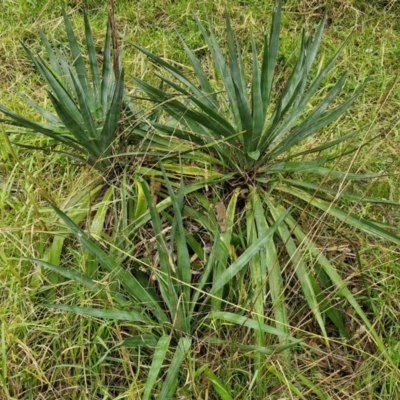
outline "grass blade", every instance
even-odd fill
[[[284,220],[289,211],[286,212],[286,213],[280,216],[270,228],[261,235],[259,237],[247,250],[236,260],[222,273],[218,280],[214,283],[210,293],[214,294],[224,287],[227,283],[231,281],[235,275],[245,267],[254,255],[256,255],[269,239],[275,232],[278,227]]]
[[[286,307],[284,296],[285,291],[279,259],[273,236],[267,241],[265,248],[260,248],[260,267],[259,286],[256,292],[258,302],[260,302],[258,311],[255,311],[262,314],[266,292],[266,284],[268,283],[269,290],[273,307],[276,324],[276,328],[287,334],[289,324],[287,316]],[[255,223],[257,230],[258,236],[262,235],[269,229],[269,225],[266,219],[261,201],[256,192],[253,192],[253,210]],[[268,281],[266,282],[267,277]]]
[[[162,296],[168,308],[172,321],[176,321],[177,328],[182,331],[186,331],[187,326],[184,325],[188,322],[181,313],[179,295],[177,291],[176,272],[176,267],[169,251],[164,233],[162,231],[162,223],[158,212],[153,203],[153,200],[149,189],[146,183],[145,184],[142,179],[142,188],[148,205],[151,218],[151,221],[156,239],[157,250],[159,256],[160,270],[157,274],[157,279]]]
[[[374,338],[378,347],[383,353],[387,354],[385,345],[383,343],[379,335],[374,328],[365,314],[360,305],[347,287],[346,280],[343,280],[339,275],[336,270],[326,258],[317,245],[310,240],[297,226],[297,222],[293,218],[288,218],[287,221],[291,229],[303,244],[312,254],[327,274],[335,286],[337,295],[345,298],[358,314],[367,328],[369,329],[371,334]]]
[[[212,312],[207,318],[212,320],[217,319],[240,326],[243,326],[251,329],[256,330],[283,338],[289,341],[298,343],[299,341],[291,336],[279,330],[264,323],[260,323],[260,322],[245,316],[240,315],[233,313],[222,311]]]
[[[234,226],[234,219],[236,211],[237,202],[240,190],[236,189],[233,193],[227,208],[225,209],[224,201],[221,199],[217,205],[217,221],[219,225],[220,233],[219,247],[217,251],[217,258],[213,273],[213,283],[214,285],[219,281],[226,271],[227,266],[230,254],[230,247],[232,234]],[[221,309],[221,300],[223,297],[223,285],[218,289],[213,292],[214,297],[212,299],[212,310],[216,311]]]
[[[144,334],[140,335],[132,336],[124,340],[120,345],[121,346],[129,348],[129,347],[134,348],[142,347],[146,347],[150,349],[156,348],[158,343],[156,336],[155,336],[151,334]],[[148,383],[151,372],[149,372],[149,375],[146,381],[146,385]],[[157,378],[158,373],[155,377]]]
[[[229,393],[227,389],[223,383],[211,370],[207,368],[204,372],[207,376],[212,384],[212,385],[214,389],[220,397],[221,400],[233,400],[233,398]]]
[[[149,293],[131,273],[122,268],[120,264],[106,253],[93,241],[65,214],[51,203],[49,203],[51,207],[81,243],[87,251],[88,251],[97,259],[101,266],[116,277],[126,289],[129,294],[133,299],[137,299],[151,309],[157,317],[160,322],[167,322],[168,320],[161,308],[157,300],[150,295]]]
[[[74,306],[55,304],[45,304],[44,306],[48,308],[52,308],[84,315],[102,319],[108,319],[126,321],[131,321],[138,322],[149,323],[148,319],[143,317],[139,312],[133,310],[127,311],[120,310],[116,309],[106,309],[90,308]]]
[[[387,200],[386,199],[371,197],[344,192],[338,193],[338,190],[332,189],[327,188],[327,187],[314,184],[307,182],[300,181],[296,180],[291,180],[283,179],[282,182],[284,182],[291,186],[293,185],[301,188],[310,189],[314,195],[317,192],[321,192],[325,194],[329,194],[332,201],[338,197],[347,200],[357,202],[373,203],[378,204],[383,204],[395,206],[399,206],[399,202]]]
[[[101,297],[107,300],[107,293],[111,295],[114,300],[119,304],[125,306],[129,304],[125,298],[121,295],[117,293],[113,292],[106,292],[102,286],[95,282],[87,276],[79,272],[59,266],[50,263],[45,261],[31,258],[26,258],[27,260],[32,262],[58,274],[66,278],[77,282],[86,287]]]
[[[333,206],[332,204],[319,199],[302,190],[284,185],[278,185],[276,189],[296,196],[343,222],[358,229],[363,232],[389,241],[393,243],[400,244],[400,237],[391,233],[388,231],[379,227],[374,221],[370,221],[358,216],[351,214]]]
[[[176,387],[178,383],[178,375],[182,370],[181,366],[186,356],[190,349],[191,345],[192,339],[187,337],[182,337],[179,341],[178,345],[173,358],[169,367],[167,375],[163,384],[161,392],[158,398],[160,400],[166,400],[171,399],[174,394]]]
[[[148,376],[146,382],[146,384],[142,399],[143,400],[149,400],[151,395],[152,390],[163,366],[164,360],[169,347],[170,340],[170,336],[162,336],[159,340],[157,344]]]
[[[320,306],[317,295],[321,290],[314,278],[308,269],[306,262],[303,259],[300,248],[291,237],[291,234],[286,225],[283,223],[278,226],[277,230],[280,236],[290,258],[290,261],[294,268],[297,277],[300,283],[308,304],[316,319],[324,337],[328,340],[325,324],[321,313]],[[273,205],[266,197],[265,200],[268,205],[271,215],[276,221],[281,215]],[[282,208],[280,208],[282,212],[286,211]]]
[[[177,275],[183,284],[181,285],[180,293],[185,295],[184,302],[188,301],[190,297],[190,290],[189,286],[191,282],[190,258],[185,236],[185,230],[182,222],[183,220],[182,212],[183,204],[183,198],[185,187],[183,181],[180,182],[178,196],[176,196],[163,166],[160,164],[164,179],[172,204],[174,212],[174,222],[177,226],[176,249],[177,247]]]
[[[114,193],[114,187],[109,187],[104,195],[92,220],[90,227],[90,234],[96,237],[101,237],[104,230],[104,225],[107,212],[109,210],[110,202],[112,201],[112,197]],[[91,279],[98,280],[98,261],[91,253],[86,251],[85,272]]]

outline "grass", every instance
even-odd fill
[[[54,258],[85,271],[90,267],[90,256],[67,232],[52,210],[42,199],[46,191],[63,210],[70,210],[69,216],[104,243],[110,242],[110,227],[117,216],[108,213],[97,231],[87,215],[96,216],[104,203],[112,209],[122,196],[115,187],[114,197],[107,199],[97,183],[96,172],[73,165],[61,155],[9,146],[2,134],[0,145],[0,228],[1,243],[0,348],[0,399],[135,399],[143,397],[151,367],[154,346],[120,345],[125,339],[151,332],[151,325],[140,332],[136,323],[99,319],[42,307],[43,303],[51,301],[90,307],[105,304],[90,291],[26,261],[22,257]],[[253,366],[259,361],[250,350],[240,351],[238,345],[248,343],[253,331],[239,329],[230,322],[202,321],[202,331],[225,342],[216,343],[206,337],[193,337],[194,349],[183,361],[181,379],[174,398],[257,398],[257,382],[261,382],[269,398],[342,399],[400,399],[398,364],[400,266],[397,248],[383,241],[372,239],[347,228],[337,235],[338,223],[325,217],[318,227],[319,244],[328,250],[343,275],[348,277],[349,288],[362,306],[387,349],[387,357],[378,350],[352,310],[346,309],[345,325],[355,334],[347,341],[331,336],[328,344],[318,333],[318,327],[306,308],[297,283],[287,287],[291,297],[289,313],[295,323],[288,330],[304,338],[304,344],[295,350],[288,363],[285,353],[262,356],[262,376],[255,376]],[[378,182],[356,182],[351,184],[354,191],[367,196],[377,195],[399,202],[398,149],[399,145],[398,112],[400,85],[396,84],[400,48],[396,40],[399,33],[399,7],[395,2],[339,1],[327,1],[329,23],[323,38],[322,56],[328,60],[350,31],[355,30],[331,76],[349,67],[349,77],[342,96],[347,97],[368,74],[371,79],[364,92],[349,112],[317,137],[321,143],[372,123],[372,127],[355,137],[354,144],[361,146],[352,164],[355,170],[389,174]],[[223,36],[223,2],[204,1],[200,6],[192,1],[142,3],[134,6],[129,2],[118,2],[116,11],[119,28],[127,25],[124,64],[128,74],[149,76],[152,67],[129,43],[134,42],[170,59],[188,63],[183,49],[177,45],[176,29],[193,49],[203,45],[190,13],[211,14],[217,35]],[[53,2],[5,2],[7,18],[0,21],[2,56],[0,88],[0,103],[33,117],[14,92],[27,92],[40,103],[45,97],[43,86],[27,61],[18,39],[40,52],[37,30],[39,23],[50,37],[58,37],[62,30],[60,8]],[[315,24],[323,11],[311,0],[300,3],[288,1],[285,6],[281,67],[283,72],[291,65],[302,23]],[[229,6],[233,28],[242,38],[241,45],[245,47],[251,30],[259,39],[272,11],[272,2],[249,1]],[[366,205],[361,203],[354,206],[365,216],[398,227],[400,214],[395,206]],[[103,39],[107,11],[102,2],[89,1],[89,16],[96,39]],[[83,34],[80,1],[71,6],[65,2],[74,27]],[[238,303],[243,309],[249,295],[242,276],[237,288],[243,301]],[[24,139],[25,144],[47,146],[50,140],[31,136]],[[56,252],[53,235],[64,241],[63,249]],[[155,387],[161,390],[161,383],[166,376],[156,377]],[[376,134],[378,138],[366,147],[361,145]],[[168,347],[165,358],[171,360],[175,353]],[[93,191],[81,191],[93,181]],[[98,281],[107,282],[104,276],[98,276]],[[305,224],[312,224],[305,214]],[[149,258],[154,250],[148,246]]]

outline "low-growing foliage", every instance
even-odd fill
[[[87,55],[89,60],[90,71],[89,75],[79,46],[67,15],[63,12],[65,26],[68,38],[68,49],[70,53],[64,54],[62,47],[57,44],[51,46],[44,32],[40,29],[40,36],[47,53],[48,61],[44,60],[40,55],[35,56],[29,48],[23,45],[27,55],[47,85],[49,98],[57,115],[22,94],[21,96],[47,123],[39,123],[28,119],[0,104],[0,110],[10,119],[1,121],[10,125],[25,129],[29,133],[41,133],[66,146],[75,153],[64,153],[75,161],[89,164],[102,171],[111,164],[110,157],[117,142],[119,115],[121,110],[124,87],[124,72],[123,68],[116,82],[115,78],[111,55],[111,32],[109,23],[104,43],[102,69],[98,62],[93,37],[88,19],[85,14],[85,35]]]
[[[23,48],[49,87],[49,96],[56,114],[23,96],[47,123],[34,122],[2,105],[0,109],[7,117],[6,124],[48,136],[69,148],[67,156],[96,168],[104,176],[114,169],[113,159],[129,160],[113,175],[117,177],[98,197],[102,202],[77,219],[50,202],[50,207],[74,236],[68,246],[76,261],[82,253],[80,267],[62,259],[61,253],[68,251],[64,236],[57,236],[44,259],[26,258],[31,262],[83,287],[92,300],[82,306],[82,295],[60,305],[53,292],[44,306],[104,320],[129,321],[134,328],[115,348],[128,348],[145,368],[141,398],[175,398],[178,387],[188,388],[185,369],[191,377],[190,394],[206,379],[214,395],[223,398],[265,398],[272,393],[279,397],[282,385],[296,398],[329,398],[316,381],[309,380],[307,360],[322,353],[308,338],[318,339],[328,349],[339,343],[354,343],[362,330],[383,355],[386,349],[365,307],[349,287],[348,280],[320,242],[319,231],[333,227],[344,237],[343,227],[349,227],[379,240],[400,243],[400,239],[381,224],[354,213],[353,204],[398,205],[392,201],[351,193],[343,183],[369,180],[380,175],[341,170],[342,158],[359,150],[353,142],[359,130],[315,146],[312,140],[330,124],[337,121],[359,97],[367,82],[363,83],[344,101],[340,96],[348,74],[344,73],[333,84],[325,83],[345,44],[322,66],[314,66],[326,21],[326,14],[312,33],[303,32],[294,68],[280,89],[277,84],[282,2],[276,1],[269,34],[265,34],[261,58],[255,39],[251,36],[251,69],[243,61],[243,52],[236,40],[226,11],[226,49],[219,44],[210,22],[207,30],[197,16],[195,20],[212,61],[213,70],[205,69],[200,58],[180,39],[191,67],[183,68],[136,45],[157,70],[151,82],[132,76],[136,92],[131,102],[124,90],[124,72],[115,80],[111,62],[110,29],[106,33],[102,64],[98,62],[88,17],[84,17],[89,72],[68,18],[64,18],[72,60],[40,33],[49,61]],[[202,347],[210,346],[219,356],[229,354],[222,370],[243,374],[245,386],[238,394],[235,379],[221,375],[210,353],[204,357]],[[127,133],[125,145],[117,147],[120,129]],[[235,359],[249,359],[244,368]],[[143,95],[141,108],[137,103],[139,91]],[[393,358],[388,354],[385,362],[390,366]],[[83,229],[82,217],[91,229]],[[120,118],[124,101],[125,119]]]
[[[324,216],[329,216],[369,234],[398,243],[400,239],[373,222],[353,214],[338,204],[341,200],[349,202],[393,203],[380,199],[361,196],[331,187],[335,180],[361,180],[377,177],[372,174],[358,174],[333,169],[336,159],[343,157],[343,153],[331,151],[339,144],[352,138],[357,131],[326,143],[301,149],[300,144],[340,117],[359,96],[364,87],[364,82],[346,101],[338,102],[338,96],[345,82],[347,73],[341,75],[322,99],[316,103],[315,95],[343,49],[344,43],[332,58],[313,76],[312,69],[321,40],[326,18],[326,14],[315,31],[308,35],[303,30],[299,51],[294,68],[282,89],[273,97],[280,35],[281,4],[278,0],[273,16],[270,34],[265,36],[261,67],[259,63],[256,44],[251,38],[252,60],[252,75],[246,76],[241,50],[233,35],[229,15],[226,13],[227,52],[222,51],[210,24],[208,32],[198,19],[197,23],[211,56],[214,67],[213,75],[218,76],[221,87],[215,87],[198,59],[182,39],[182,44],[190,61],[195,80],[170,63],[142,48],[138,47],[164,74],[158,74],[162,82],[161,89],[133,76],[137,86],[170,117],[165,123],[153,122],[153,127],[169,137],[192,144],[196,153],[196,165],[206,165],[201,175],[206,176],[211,171],[222,171],[216,185],[220,188],[223,219],[227,219],[225,207],[231,207],[231,222],[220,229],[227,245],[237,247],[233,241],[234,233],[241,229],[246,247],[250,247],[280,218],[286,214],[276,231],[245,267],[253,283],[253,297],[249,302],[256,313],[263,316],[265,309],[265,299],[270,297],[277,328],[286,333],[290,324],[285,286],[289,265],[299,281],[306,300],[318,323],[323,335],[327,336],[325,316],[329,318],[344,337],[350,336],[343,325],[343,315],[333,299],[339,297],[347,300],[367,326],[372,329],[368,319],[346,285],[344,278],[319,247],[316,232]],[[219,281],[242,271],[227,265],[232,255],[226,250],[214,275],[216,296],[223,298],[223,286]],[[301,225],[301,219],[306,213],[316,219],[311,231]],[[244,200],[241,206],[237,200],[239,193]],[[171,154],[171,148],[165,148],[165,154]],[[207,181],[202,190],[213,184]],[[348,153],[357,150],[349,146]],[[329,148],[330,156],[324,155]],[[380,347],[379,338],[374,335]]]

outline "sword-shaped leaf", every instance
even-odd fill
[[[109,154],[111,146],[117,132],[118,125],[120,112],[121,112],[123,95],[124,91],[124,69],[121,69],[120,74],[118,80],[109,109],[107,113],[103,128],[100,134],[101,143],[101,147],[104,155]]]
[[[255,256],[275,232],[279,225],[283,222],[285,218],[289,211],[279,217],[270,228],[263,233],[254,243],[245,250],[243,254],[228,267],[221,275],[218,280],[214,283],[210,293],[214,294],[224,287],[227,283],[231,281],[235,275],[243,269],[248,263],[251,258]]]
[[[171,338],[168,336],[161,336],[156,346],[146,383],[143,395],[142,400],[149,400],[151,397],[152,391],[155,384],[162,368],[164,363],[165,358],[168,350]]]
[[[76,70],[78,79],[82,89],[87,99],[89,109],[92,110],[95,108],[95,102],[92,91],[90,86],[85,64],[83,60],[80,48],[76,38],[69,20],[64,9],[62,11],[63,15],[64,23],[66,30],[70,49],[72,54],[73,60],[73,64]]]
[[[160,322],[167,322],[167,318],[160,305],[157,300],[149,294],[149,293],[131,273],[126,270],[112,257],[107,254],[94,240],[90,239],[86,233],[82,230],[65,214],[55,206],[53,204],[49,203],[51,207],[76,237],[82,244],[86,250],[94,256],[105,270],[113,274],[125,288],[130,297],[144,304],[151,309]]]

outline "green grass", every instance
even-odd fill
[[[8,146],[4,135],[5,127],[0,126],[0,257],[2,267],[0,271],[0,399],[140,399],[148,384],[155,344],[120,346],[125,339],[154,333],[168,336],[169,328],[149,325],[139,328],[135,322],[106,320],[43,307],[48,302],[89,307],[108,306],[111,302],[72,281],[47,271],[23,259],[31,257],[72,266],[85,272],[92,267],[89,253],[71,236],[44,199],[44,194],[50,194],[55,203],[83,228],[106,245],[113,242],[113,229],[123,233],[123,227],[117,227],[119,205],[125,198],[114,181],[114,195],[108,200],[95,172],[72,164],[63,155]],[[378,350],[352,309],[344,303],[345,325],[354,335],[347,341],[335,336],[334,326],[326,325],[332,332],[328,343],[324,340],[295,280],[289,281],[286,290],[291,296],[288,310],[293,324],[287,330],[304,341],[290,353],[256,356],[254,352],[238,347],[250,343],[254,333],[250,328],[242,329],[229,322],[205,319],[197,329],[203,335],[192,337],[192,350],[184,357],[175,398],[224,399],[256,399],[259,382],[270,399],[294,398],[317,399],[400,399],[398,363],[400,268],[398,249],[384,241],[365,236],[347,227],[340,230],[338,222],[325,217],[314,229],[319,245],[327,250],[342,276],[348,277],[348,287],[361,305],[387,349],[387,358]],[[352,171],[389,174],[378,182],[352,182],[349,187],[356,193],[400,201],[399,163],[400,137],[398,123],[400,84],[396,84],[399,57],[400,7],[395,1],[377,2],[373,7],[368,0],[330,1],[328,5],[328,24],[323,37],[320,57],[328,60],[350,32],[355,29],[330,78],[349,68],[349,76],[340,100],[346,99],[368,74],[372,77],[361,97],[341,119],[312,139],[321,143],[373,123],[353,139],[352,145],[360,146],[374,136],[378,136],[372,143],[360,148],[352,162]],[[130,43],[136,43],[171,60],[188,64],[184,50],[178,43],[177,30],[192,49],[203,45],[191,13],[211,14],[217,37],[224,36],[224,2],[159,1],[135,3],[120,1],[116,9],[118,27],[122,29],[127,25],[124,56],[125,73],[150,78],[152,67]],[[42,104],[46,96],[43,85],[29,63],[18,40],[22,40],[36,51],[42,51],[37,33],[38,25],[42,26],[50,38],[64,38],[60,8],[53,2],[13,2],[4,0],[5,17],[1,19],[0,103],[32,118],[38,118],[20,100],[15,91],[26,93]],[[282,74],[293,65],[293,53],[298,46],[302,23],[317,24],[323,11],[311,0],[305,2],[289,1],[285,3],[280,65]],[[270,21],[272,2],[248,1],[228,6],[234,31],[239,34],[241,47],[249,49],[250,30],[260,41],[262,30]],[[394,206],[360,204],[354,206],[362,216],[393,225],[395,234],[400,220],[400,210]],[[107,11],[102,2],[91,0],[88,15],[99,47],[104,36]],[[149,260],[154,260],[154,242],[148,225],[137,232],[143,237],[133,256],[147,251]],[[84,37],[80,2],[65,2],[74,28]],[[250,305],[245,276],[238,276],[237,289],[241,303],[228,305],[243,311]],[[35,146],[46,146],[52,142],[40,136],[24,136],[23,143]],[[92,222],[102,204],[109,205],[109,210],[97,231]],[[155,377],[155,393],[159,393],[168,374],[164,372]],[[173,359],[177,342],[176,337],[164,356],[167,364]],[[95,278],[104,286],[113,280],[103,272]],[[349,157],[339,162],[342,171],[348,169]],[[261,377],[254,374],[256,363],[262,363]],[[305,214],[303,224],[312,227],[312,219]],[[58,248],[53,235],[63,242],[63,248]],[[93,191],[83,191],[89,183],[93,182]],[[22,141],[17,135],[10,135],[10,141]],[[244,55],[247,69],[251,53]],[[224,342],[207,341],[207,336]],[[121,256],[110,247],[113,256]],[[204,55],[205,66],[211,61]],[[129,91],[131,82],[126,79]]]

